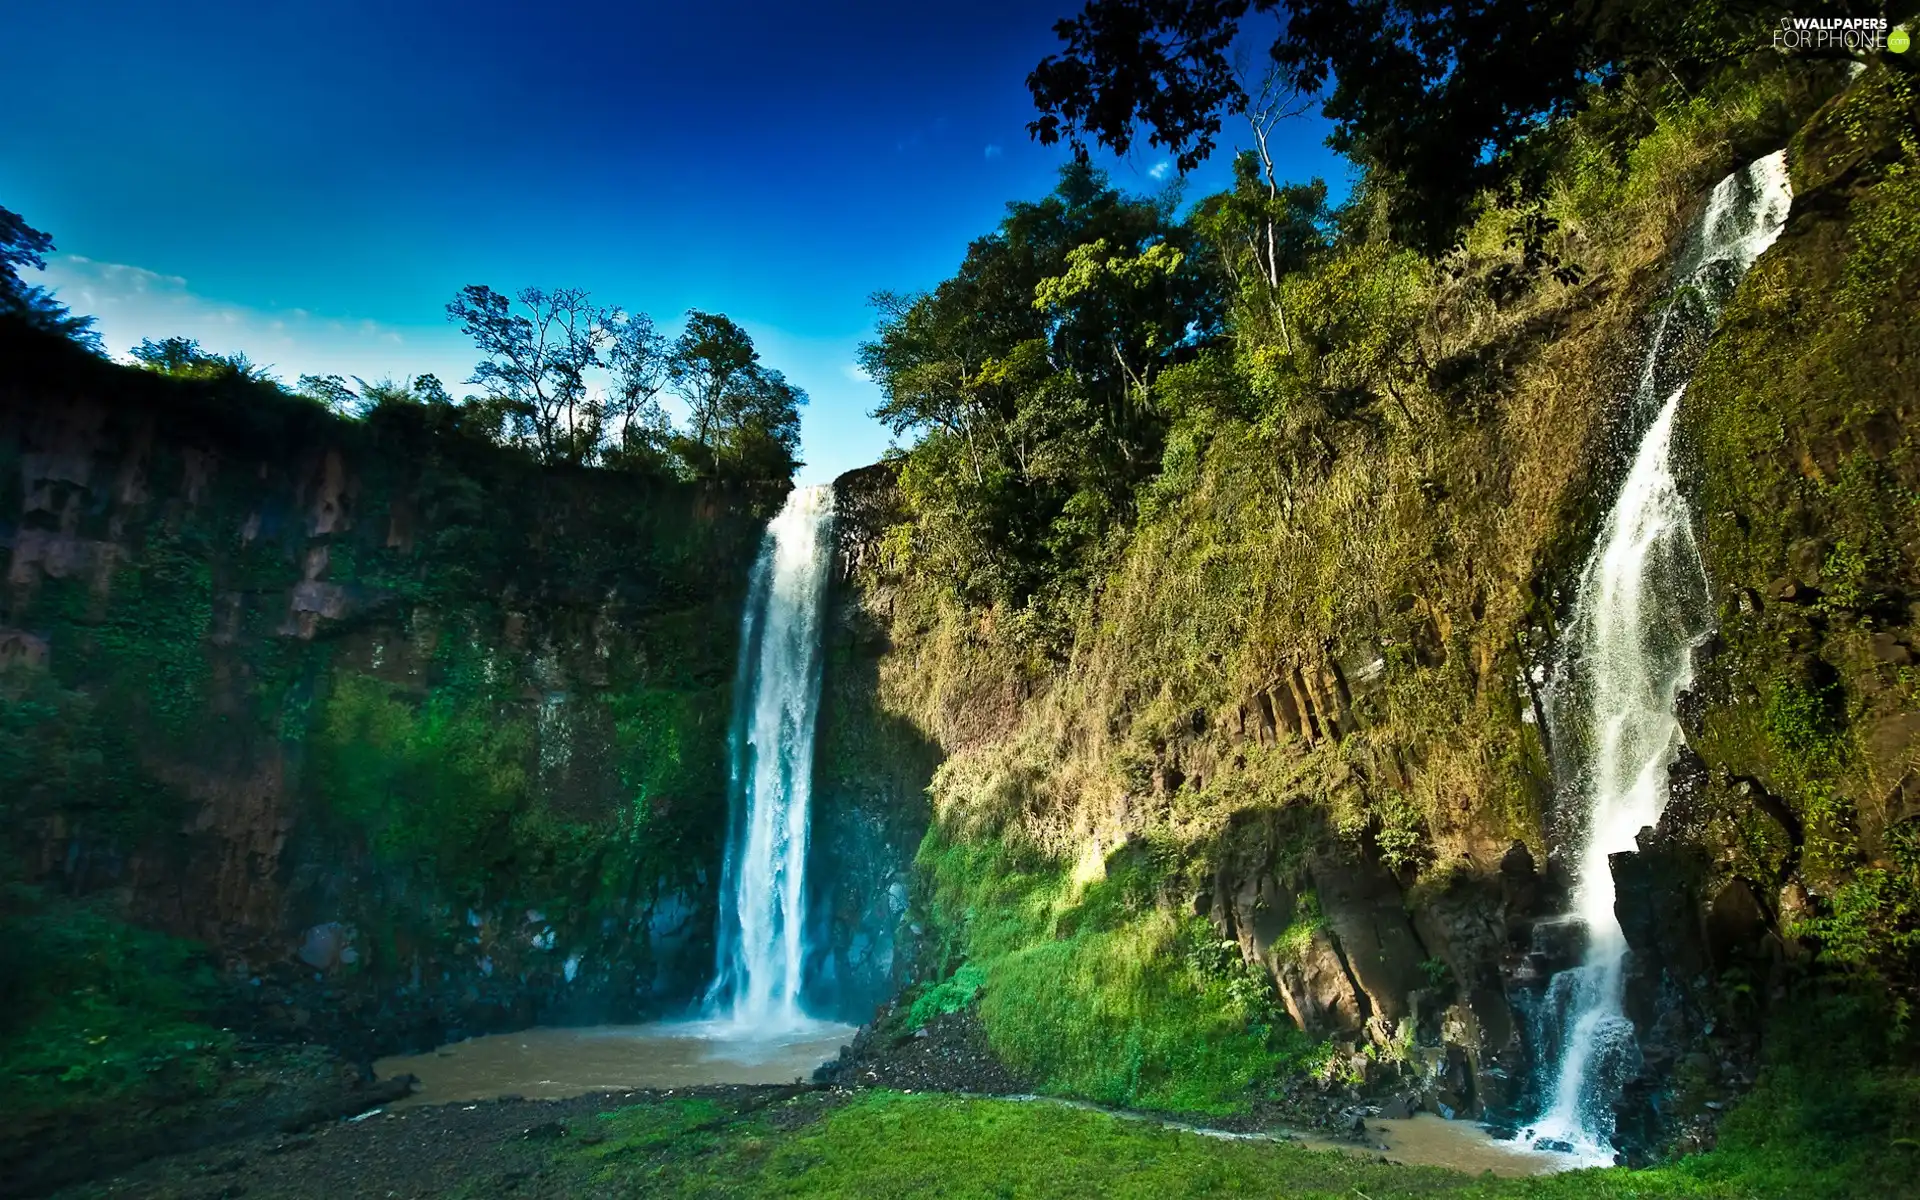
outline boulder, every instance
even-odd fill
[[[1369,1013],[1365,999],[1359,992],[1336,945],[1325,930],[1314,930],[1297,955],[1280,957],[1273,965],[1283,1002],[1297,1026],[1316,1038],[1358,1032],[1365,1026]]]
[[[1392,876],[1377,860],[1361,855],[1334,857],[1316,854],[1307,864],[1324,914],[1356,984],[1365,992],[1373,1016],[1390,1029],[1411,1013],[1408,996],[1428,983],[1421,965],[1429,956],[1407,915],[1403,893]]]

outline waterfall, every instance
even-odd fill
[[[772,1033],[806,1024],[799,1002],[804,958],[804,870],[808,849],[812,764],[822,664],[822,622],[832,554],[833,492],[829,486],[794,490],[766,531],[752,574],[742,622],[730,740],[730,821],[722,878],[715,981],[706,996],[709,1011],[753,1032]]]
[[[1586,943],[1582,964],[1554,975],[1540,1007],[1540,1116],[1527,1134],[1535,1144],[1572,1152],[1595,1162],[1613,1162],[1614,1103],[1641,1063],[1632,1023],[1622,1012],[1627,945],[1617,915],[1609,855],[1635,849],[1638,831],[1657,822],[1668,800],[1668,771],[1683,738],[1674,714],[1676,699],[1692,684],[1692,653],[1711,630],[1709,582],[1694,538],[1691,513],[1672,472],[1671,453],[1675,419],[1692,365],[1743,274],[1780,233],[1792,198],[1782,150],[1720,181],[1674,270],[1676,290],[1655,325],[1627,414],[1628,434],[1640,433],[1638,448],[1580,579],[1546,711],[1564,812],[1572,821],[1573,919],[1585,927]]]

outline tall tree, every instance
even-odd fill
[[[679,440],[681,456],[697,474],[712,477],[767,479],[788,477],[798,464],[799,410],[806,402],[805,392],[788,382],[781,372],[764,366],[749,334],[727,316],[694,310],[665,360],[668,385],[687,403],[690,413],[688,434]]]
[[[585,290],[526,288],[511,299],[483,285],[470,285],[447,306],[448,317],[473,339],[484,357],[467,382],[485,390],[481,400],[498,418],[506,437],[548,462],[582,465],[598,462],[630,468],[663,467],[668,423],[656,400],[666,380],[666,346],[649,316],[595,303]],[[608,386],[593,386],[603,376]]]
[[[589,391],[588,373],[604,365],[601,353],[615,340],[619,311],[594,304],[585,290],[524,288],[512,300],[484,285],[468,285],[447,306],[448,317],[474,340],[483,357],[467,382],[481,387],[507,413],[508,435],[547,462],[581,464],[591,461],[605,433],[606,409]]]
[[[92,317],[75,315],[46,288],[25,282],[18,273],[24,268],[45,270],[45,256],[55,249],[51,236],[31,226],[18,214],[0,205],[0,314],[9,315],[34,327],[66,336],[98,353],[102,348]]]
[[[1171,201],[1124,197],[1098,172],[1082,164],[1068,166],[1052,196],[1012,205],[995,233],[972,243],[956,275],[922,296],[879,295],[879,335],[861,348],[860,362],[884,396],[874,415],[895,433],[919,438],[901,479],[940,572],[971,598],[1026,606],[1044,587],[1092,570],[1107,532],[1128,520],[1134,487],[1157,468],[1165,426],[1152,383],[1167,366],[1194,354],[1219,331],[1222,301],[1211,273],[1197,268],[1208,252],[1173,214]]]

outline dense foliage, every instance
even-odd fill
[[[486,287],[473,284],[447,306],[448,314],[475,342],[483,357],[469,381],[484,391],[468,402],[476,417],[510,443],[528,448],[544,463],[596,464],[657,473],[673,470],[701,479],[778,480],[790,478],[798,463],[799,411],[806,394],[762,362],[747,332],[723,315],[690,311],[685,331],[669,346],[648,315],[595,304],[585,291],[524,289],[511,299]],[[689,407],[688,429],[677,431],[656,396],[670,386]],[[604,370],[611,382],[596,390],[590,376]]]
[[[1038,202],[1013,204],[996,233],[973,242],[957,275],[924,295],[881,294],[879,335],[861,350],[861,364],[887,396],[875,415],[897,434],[919,435],[900,480],[917,514],[914,553],[972,602],[1002,604],[1032,616],[1038,637],[1058,636],[1092,577],[1110,563],[1111,539],[1133,519],[1136,489],[1158,469],[1169,414],[1159,398],[1166,372],[1199,361],[1220,336],[1224,297],[1207,262],[1212,250],[1174,211],[1173,202],[1124,197],[1097,171],[1078,165],[1065,170],[1054,193]]]
[[[45,269],[45,256],[55,248],[51,236],[27,224],[21,216],[0,205],[0,316],[22,321],[31,326],[68,337],[92,349],[100,348],[92,317],[74,314],[44,287],[27,283],[18,276],[22,268]]]
[[[1250,97],[1231,56],[1244,22],[1259,41],[1275,29],[1265,55],[1302,94],[1321,96],[1324,114],[1336,123],[1331,145],[1376,171],[1396,233],[1411,247],[1435,252],[1455,243],[1492,193],[1525,200],[1516,216],[1522,238],[1538,240],[1537,205],[1545,196],[1551,157],[1542,153],[1554,122],[1582,110],[1595,87],[1618,89],[1633,75],[1651,72],[1674,99],[1689,95],[1721,67],[1766,47],[1778,10],[1746,0],[1610,0],[1567,6],[1508,0],[1092,0],[1080,15],[1055,25],[1065,51],[1042,61],[1028,82],[1041,113],[1030,129],[1045,144],[1069,138],[1083,155],[1088,137],[1124,154],[1143,125],[1151,142],[1174,153],[1184,172],[1213,151],[1224,114],[1241,110]],[[1882,16],[1880,3],[1821,4],[1821,15]]]

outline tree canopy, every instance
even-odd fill
[[[749,334],[728,317],[691,310],[685,330],[673,344],[666,360],[666,377],[672,389],[689,405],[689,429],[673,439],[679,455],[698,474],[711,477],[787,477],[798,464],[799,410],[807,401],[804,391],[789,383],[782,373],[762,364]]]
[[[547,461],[735,480],[787,479],[798,465],[799,411],[806,394],[762,362],[749,334],[723,315],[690,311],[686,331],[670,345],[648,315],[596,304],[583,289],[523,289],[511,299],[483,285],[470,285],[447,306],[448,316],[472,338],[483,356],[468,381],[484,390],[467,401],[494,414],[502,437]],[[690,407],[689,427],[677,430],[658,399],[669,387]],[[357,399],[343,381],[315,380],[314,394],[341,404]]]
[[[0,313],[73,339],[98,352],[101,346],[92,317],[75,315],[46,288],[25,282],[18,274],[22,268],[45,270],[45,256],[54,250],[52,236],[29,225],[19,214],[0,205]]]
[[[1245,109],[1250,96],[1229,56],[1245,22],[1260,17],[1276,23],[1266,55],[1302,93],[1320,95],[1324,114],[1335,122],[1330,145],[1383,174],[1394,231],[1407,245],[1432,254],[1450,246],[1486,194],[1528,197],[1540,186],[1539,162],[1530,144],[1549,122],[1574,110],[1591,87],[1608,85],[1630,72],[1652,68],[1684,88],[1721,61],[1762,47],[1771,11],[1749,0],[1592,0],[1559,6],[1526,0],[1091,0],[1079,15],[1055,24],[1064,50],[1041,61],[1027,81],[1040,113],[1029,129],[1043,144],[1068,139],[1083,156],[1089,139],[1125,154],[1140,129],[1189,171],[1214,150],[1224,114]]]
[[[271,382],[270,368],[255,364],[242,352],[220,354],[204,350],[197,340],[182,336],[174,336],[158,340],[146,338],[129,352],[140,366],[156,373],[185,378],[237,378],[260,382]]]
[[[894,432],[921,438],[902,475],[910,500],[927,519],[929,543],[922,548],[968,597],[1047,608],[1042,590],[1068,588],[1096,567],[1104,538],[1129,518],[1134,486],[1157,467],[1166,422],[1153,385],[1166,368],[1193,357],[1218,334],[1224,302],[1216,273],[1203,269],[1213,254],[1175,214],[1171,200],[1124,197],[1097,171],[1079,163],[1064,169],[1055,192],[1039,201],[1013,203],[997,231],[972,243],[956,275],[925,294],[880,293],[878,335],[860,349],[860,363],[884,394],[874,415]]]

